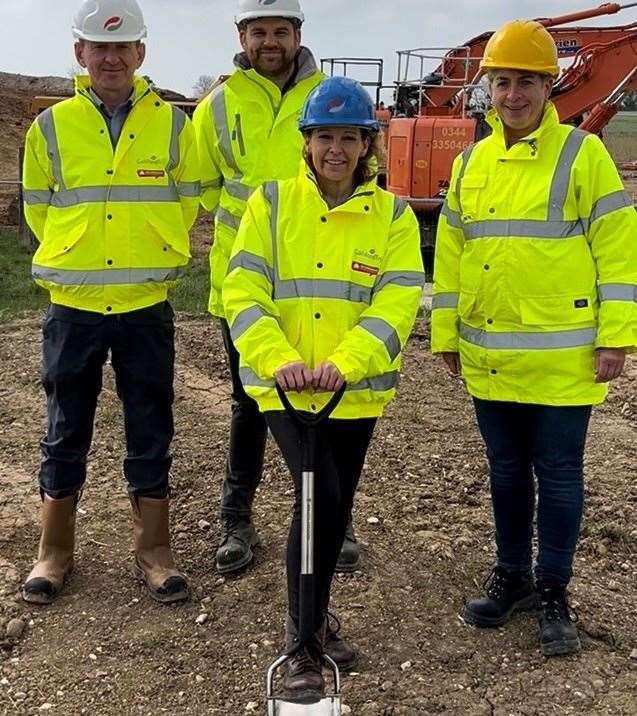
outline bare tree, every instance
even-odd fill
[[[193,87],[194,96],[198,98],[202,98],[210,92],[215,81],[215,78],[209,75],[201,75],[196,81]]]

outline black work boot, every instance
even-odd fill
[[[253,549],[260,544],[260,539],[252,522],[249,517],[229,516],[224,518],[224,526],[222,538],[216,554],[216,566],[219,573],[228,573],[240,570],[252,562],[254,556]]]
[[[499,627],[506,623],[514,612],[519,611],[530,610],[536,607],[536,597],[532,578],[529,572],[509,572],[502,567],[496,566],[485,581],[483,586],[486,590],[486,596],[468,601],[465,605],[462,616],[466,623],[478,627]]]
[[[322,661],[321,657],[325,635],[325,623],[316,633],[313,643],[308,647],[304,647],[295,653],[287,664],[287,670],[283,682],[284,698],[290,701],[307,704],[320,701],[324,694],[325,684],[322,673]],[[286,619],[286,653],[292,653],[298,644],[298,630],[289,614]]]
[[[324,646],[324,651],[337,665],[340,671],[345,671],[350,670],[356,665],[358,658],[358,654],[357,650],[342,638],[339,633],[341,626],[340,622],[336,616],[328,613],[326,619],[325,628],[326,626]],[[335,622],[333,626],[330,622],[330,618]]]
[[[537,592],[539,605],[538,620],[540,628],[540,643],[542,654],[546,656],[563,655],[577,653],[582,649],[576,627],[573,622],[577,620],[577,615],[570,607],[567,600],[566,587],[560,584],[538,581]]]
[[[347,525],[345,537],[341,549],[336,566],[335,571],[339,573],[351,573],[359,569],[360,563],[360,548],[353,530],[353,521],[351,513]]]

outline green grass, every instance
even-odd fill
[[[625,162],[637,160],[637,112],[620,112],[613,119],[604,130],[604,142],[610,153],[616,162]]]
[[[176,311],[194,314],[206,313],[209,299],[209,284],[210,272],[207,254],[203,256],[194,255],[191,264],[185,277],[181,279],[176,288],[171,292],[170,299],[171,304]]]
[[[30,278],[32,254],[21,245],[15,232],[0,229],[0,322],[4,322],[19,316],[25,311],[42,310],[48,303],[48,294]],[[188,272],[171,294],[170,299],[175,310],[190,313],[206,313],[209,293],[209,269],[207,255],[194,257]]]
[[[30,275],[31,267],[31,253],[19,243],[16,233],[0,229],[0,322],[10,320],[25,311],[42,309],[48,304],[46,292],[35,284]]]

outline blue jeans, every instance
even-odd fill
[[[495,525],[498,565],[511,571],[530,571],[532,564],[532,545],[536,490],[534,476],[537,480],[537,521],[538,555],[535,571],[536,579],[566,585],[572,576],[572,564],[579,535],[584,496],[583,461],[586,436],[592,406],[552,406],[491,401],[473,398],[479,427],[486,445],[490,468],[490,484]]]

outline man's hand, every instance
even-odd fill
[[[333,392],[338,391],[342,386],[344,382],[344,377],[333,363],[329,361],[325,361],[315,368],[313,374],[313,385],[315,389]]]
[[[600,348],[595,351],[595,381],[598,383],[608,382],[620,376],[623,370],[625,359],[625,350],[622,348]]]
[[[451,376],[456,377],[460,376],[461,372],[461,368],[460,357],[458,352],[444,352],[440,354],[444,362],[448,372]]]
[[[299,361],[286,364],[277,370],[274,377],[279,386],[286,392],[295,390],[300,392],[313,386],[313,376],[312,372],[303,361]]]

